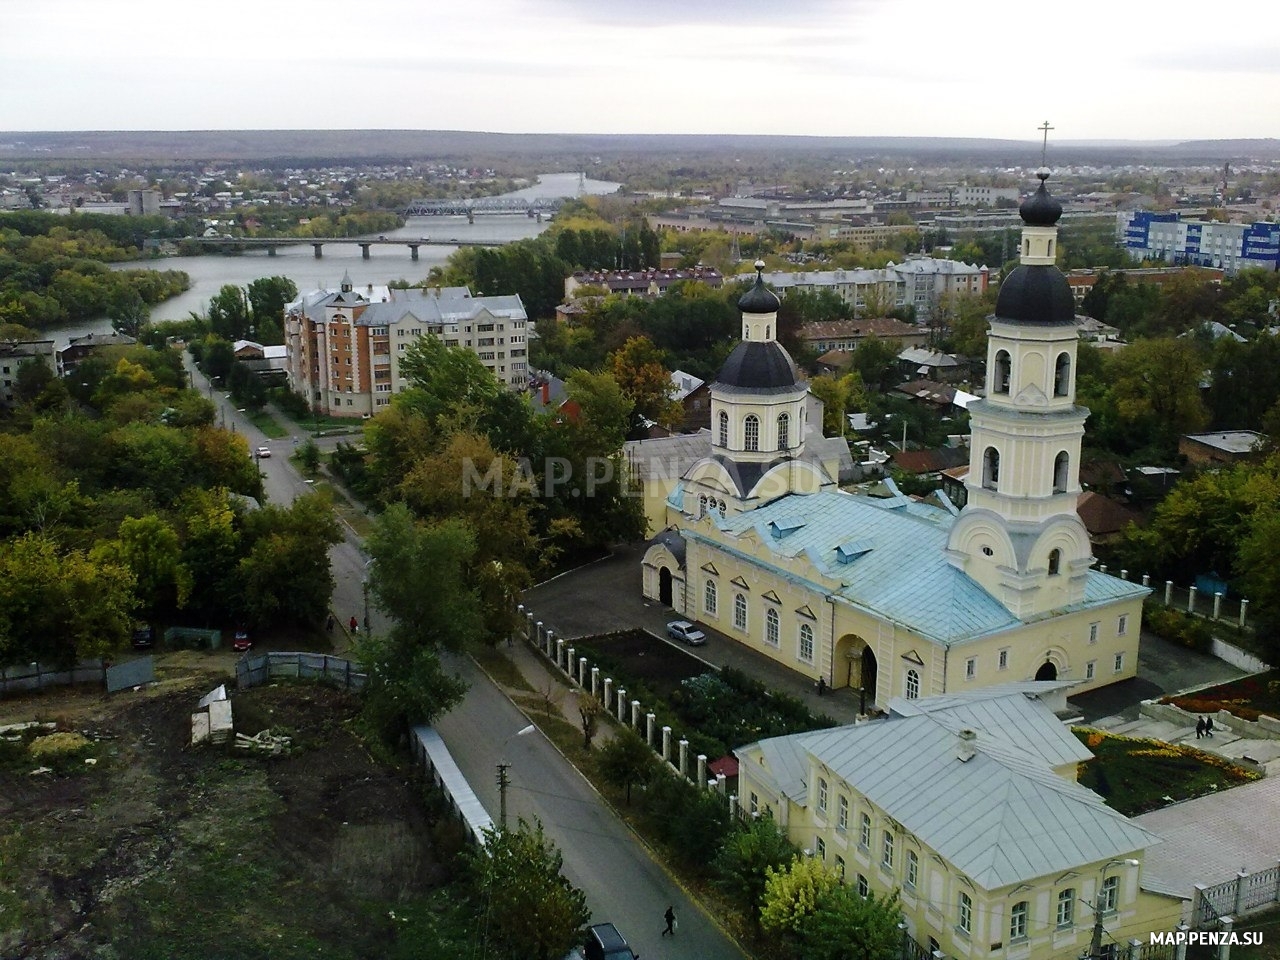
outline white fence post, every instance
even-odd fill
[[[1189,589],[1187,612],[1190,613],[1195,613],[1195,606],[1197,595],[1197,589],[1193,584]]]
[[[664,725],[661,731],[661,755],[664,762],[670,762],[672,728]]]
[[[653,712],[646,713],[646,741],[652,749],[654,745],[654,736],[656,721],[656,716]]]
[[[681,776],[686,776],[689,743],[687,739],[681,738],[678,743],[678,758],[679,760],[678,769]]]

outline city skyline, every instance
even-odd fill
[[[91,0],[47,0],[42,4],[12,4],[6,15],[10,38],[30,38],[0,59],[0,131],[292,129],[393,129],[552,133],[702,133],[837,136],[921,136],[1038,139],[1034,125],[1048,116],[1062,141],[1249,138],[1274,135],[1273,118],[1280,115],[1280,20],[1259,0],[1246,0],[1232,9],[1231,23],[1248,26],[1212,41],[1150,3],[1116,4],[1082,0],[1067,13],[1001,0],[988,0],[959,14],[935,0],[906,5],[885,0],[795,0],[784,10],[759,0],[651,0],[641,9],[612,0],[488,0],[439,8],[373,0],[353,8],[328,0],[279,0],[269,8],[232,0],[212,10],[143,0],[107,5]]]

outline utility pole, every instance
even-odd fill
[[[505,832],[507,825],[507,789],[509,785],[509,778],[507,772],[510,766],[508,762],[498,762],[497,767],[497,783],[499,790],[499,827],[501,831]]]
[[[499,829],[505,833],[507,821],[507,790],[510,781],[507,772],[511,764],[501,758],[497,764],[497,785],[499,789]],[[500,756],[505,754],[506,749],[512,739],[530,734],[537,728],[531,723],[507,737],[503,744]]]

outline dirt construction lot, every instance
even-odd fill
[[[225,666],[205,656],[176,654],[158,670],[163,681],[151,690],[105,697],[98,689],[72,688],[0,701],[0,725],[37,720],[56,724],[56,730],[27,731],[17,740],[0,739],[0,958],[262,958],[387,956],[396,953],[397,925],[441,880],[437,848],[419,788],[404,771],[375,762],[351,730],[356,704],[345,692],[314,684],[290,683],[231,693],[236,730],[251,735],[264,728],[295,738],[292,753],[277,757],[251,755],[225,747],[189,747],[190,716],[200,696],[226,679]]]

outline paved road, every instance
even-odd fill
[[[519,816],[540,818],[548,835],[564,852],[564,875],[586,894],[594,922],[614,921],[644,960],[692,958],[711,960],[741,960],[743,953],[691,902],[630,831],[612,814],[578,772],[538,733],[508,740],[510,735],[524,727],[528,721],[469,659],[449,658],[448,669],[464,676],[471,688],[464,702],[436,725],[479,798],[497,819],[496,765],[504,752],[511,765],[508,798],[510,822]],[[218,409],[218,421],[246,436],[251,449],[269,447],[273,456],[258,461],[268,502],[286,505],[310,488],[289,460],[294,448],[293,437],[269,440],[183,356],[197,389],[202,389]],[[342,620],[365,617],[363,585],[367,560],[355,531],[344,527],[345,539],[333,547],[330,554],[335,582],[333,609]],[[660,938],[663,911],[672,904],[680,923],[677,939]],[[374,631],[386,629],[385,617],[371,605],[368,612]]]
[[[497,818],[496,764],[504,757],[509,764],[508,817],[540,818],[547,834],[564,853],[564,876],[586,894],[593,922],[613,921],[643,959],[741,960],[743,953],[689,900],[635,838],[600,801],[591,787],[539,732],[513,737],[528,721],[470,661],[452,657],[446,664],[471,684],[466,700],[435,725],[482,803]],[[679,923],[677,938],[661,938],[663,911],[673,904]]]
[[[290,459],[302,437],[289,436],[273,440],[268,438],[242,414],[224,392],[213,386],[194,364],[189,354],[183,353],[183,364],[190,374],[194,388],[203,391],[216,408],[216,422],[245,436],[251,451],[266,447],[272,455],[257,460],[267,502],[287,506],[297,497],[312,490],[311,484],[302,477]],[[368,559],[354,530],[343,524],[344,539],[330,550],[331,566],[335,582],[332,609],[344,624],[354,615],[364,630],[365,610],[363,582]],[[371,605],[367,613],[374,630],[385,629],[385,623],[380,613]],[[341,438],[322,438],[320,444],[332,449]],[[345,637],[339,630],[335,635],[335,643],[341,648]]]

